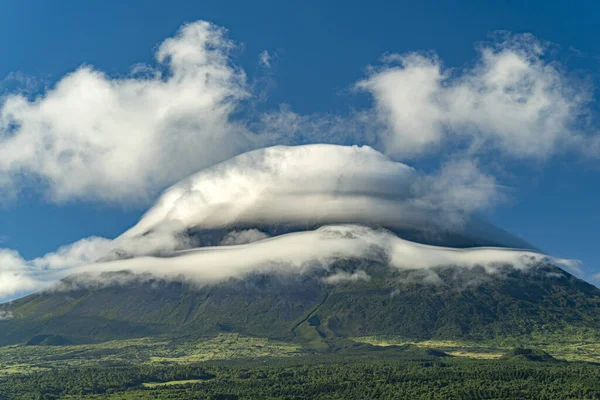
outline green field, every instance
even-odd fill
[[[203,380],[199,379],[189,379],[187,380],[181,380],[162,382],[146,382],[142,383],[142,387],[147,388],[155,388],[163,386],[167,386],[186,385],[195,384],[203,382]]]
[[[299,355],[302,349],[299,345],[262,338],[258,338],[231,333],[224,333],[213,337],[190,339],[145,338],[109,341],[97,344],[54,346],[39,346],[15,345],[0,347],[0,376],[17,373],[24,374],[41,370],[102,365],[183,364],[213,360],[228,360],[242,358],[250,359],[264,357],[289,357]]]
[[[488,345],[465,341],[406,341],[396,337],[358,337],[350,341],[323,341],[317,344],[311,339],[301,344],[229,333],[224,333],[212,337],[178,338],[161,337],[120,340],[87,345],[43,346],[16,345],[0,347],[0,399],[194,399],[297,399],[312,398],[335,399],[393,398],[404,399],[430,399],[546,398],[567,399],[600,398],[600,366],[592,361],[600,360],[599,344],[566,340],[542,347],[558,360],[538,362],[516,357],[505,359],[511,347],[492,343]]]
[[[600,341],[596,330],[576,328],[572,327],[550,332],[539,331],[526,335],[511,337],[509,336],[494,340],[473,341],[456,339],[457,340],[427,340],[417,341],[397,336],[384,335],[380,336],[367,336],[351,338],[353,341],[370,344],[376,346],[386,346],[412,344],[421,347],[438,349],[455,356],[483,359],[492,359],[499,358],[510,349],[517,347],[534,347],[543,350],[559,360],[570,361],[579,361],[595,363],[600,363]]]

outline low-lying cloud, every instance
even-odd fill
[[[323,279],[324,282],[331,285],[335,285],[345,283],[361,281],[368,281],[372,278],[363,270],[359,270],[351,273],[343,271],[338,271],[333,274],[328,276]]]
[[[187,281],[201,285],[215,283],[232,278],[242,278],[253,273],[299,274],[317,268],[329,270],[334,261],[340,259],[362,259],[387,264],[391,268],[410,270],[423,270],[443,266],[453,266],[461,268],[483,267],[491,275],[508,265],[518,269],[524,269],[539,263],[548,262],[557,265],[570,265],[571,261],[558,259],[534,252],[497,248],[456,249],[419,244],[402,239],[389,232],[355,225],[322,226],[318,230],[286,234],[266,239],[249,244],[199,248],[181,251],[164,257],[146,256],[107,262],[101,262],[54,270],[46,269],[21,271],[22,276],[32,282],[44,282],[44,287],[61,278],[71,275],[82,276],[79,284],[87,282],[93,284],[107,279],[105,273],[127,271],[139,276],[149,275],[156,278]],[[369,279],[368,270],[351,272],[335,271],[325,279],[325,283],[336,284]],[[0,281],[0,298],[15,292],[13,287],[6,287],[5,281]]]
[[[257,229],[248,229],[246,230],[235,230],[227,233],[224,238],[220,241],[219,245],[223,246],[232,245],[236,245],[247,244],[251,243],[265,239],[269,237],[269,235]]]
[[[14,318],[12,312],[8,311],[4,311],[0,310],[0,321],[2,320],[6,320]]]

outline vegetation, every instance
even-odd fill
[[[200,288],[177,282],[156,281],[37,294],[0,307],[9,311],[13,318],[0,321],[0,400],[23,399],[89,398],[94,399],[278,399],[451,398],[462,399],[521,398],[600,399],[600,314],[600,290],[556,268],[544,265],[523,272],[508,268],[492,275],[477,269],[440,268],[434,271],[443,283],[425,283],[419,271],[394,271],[386,266],[348,259],[334,264],[331,272],[315,271],[298,276],[258,275]],[[371,280],[329,285],[323,279],[327,273],[367,270]]]
[[[27,375],[6,375],[0,378],[0,399],[52,399],[61,398],[84,399],[301,399],[309,398],[330,399],[502,399],[518,398],[525,399],[586,399],[600,398],[600,366],[585,363],[535,362],[523,360],[478,360],[430,355],[413,357],[399,353],[389,354],[385,352],[376,354],[361,354],[340,356],[335,354],[263,360],[213,361],[185,365],[171,364],[166,366],[158,365],[88,367],[32,373]]]
[[[408,344],[414,344],[420,347],[440,349],[451,355],[456,356],[485,359],[497,359],[511,349],[522,347],[534,347],[551,354],[554,358],[567,361],[582,361],[600,363],[600,344],[599,331],[588,328],[580,328],[572,326],[567,326],[563,328],[550,331],[537,330],[527,335],[517,335],[485,340],[416,340],[395,335],[376,335],[351,338],[354,342],[370,344],[376,346],[400,346]]]
[[[198,287],[180,282],[154,281],[36,294],[0,307],[10,312],[14,318],[0,321],[0,345],[29,342],[34,345],[86,344],[103,341],[169,335],[215,335],[219,333],[235,332],[250,336],[274,338],[319,344],[323,338],[343,338],[382,335],[395,335],[414,340],[451,340],[495,342],[505,347],[516,343],[500,343],[515,338],[549,338],[569,329],[588,337],[579,341],[600,341],[600,290],[553,266],[543,265],[523,271],[507,268],[490,275],[481,269],[441,268],[425,271],[397,270],[386,265],[362,260],[339,260],[329,271],[313,270],[299,275],[257,274],[241,279],[233,279],[210,286]],[[328,273],[351,272],[361,269],[368,272],[371,280],[329,284],[323,280]]]
[[[214,337],[192,339],[188,338],[171,339],[162,337],[122,340],[86,345],[48,346],[15,345],[0,347],[0,376],[17,373],[21,374],[45,370],[103,365],[104,366],[153,364],[157,365],[174,364],[188,364],[200,361],[216,360],[247,359],[265,357],[288,357],[300,354],[301,348],[297,345],[261,338],[250,337],[232,333],[230,334],[220,334]]]
[[[391,343],[392,338],[362,338],[363,343],[324,339],[318,347],[303,347],[290,343],[229,333],[213,337],[176,339],[165,337],[134,339],[84,345],[49,346],[45,345],[17,345],[0,347],[0,400],[21,399],[105,399],[298,399],[309,398],[332,399],[421,399],[555,398],[560,399],[600,398],[600,365],[592,363],[557,361],[543,350],[520,348],[507,349],[464,347],[456,341],[426,341],[415,344]],[[451,357],[453,353],[463,351],[462,357]],[[365,341],[380,344],[373,347]],[[491,353],[495,357],[480,357]]]

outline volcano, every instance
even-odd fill
[[[280,146],[250,152],[200,172],[166,190],[139,222],[111,243],[112,248],[94,263],[65,270],[66,276],[50,288],[0,306],[0,344],[26,343],[55,345],[159,335],[176,336],[210,335],[225,331],[292,341],[323,341],[367,336],[390,335],[416,340],[439,339],[491,340],[574,329],[596,331],[600,326],[600,290],[564,270],[570,263],[539,253],[535,247],[479,218],[468,205],[469,187],[456,191],[441,190],[445,182],[424,177],[408,166],[394,162],[371,148],[319,145],[289,147]]]
[[[537,332],[559,332],[567,327],[598,330],[600,318],[600,290],[552,265],[540,264],[521,271],[506,265],[491,275],[482,268],[439,267],[428,270],[398,270],[377,262],[356,259],[334,261],[330,270],[310,269],[298,274],[255,273],[200,287],[186,282],[160,279],[126,272],[106,273],[102,284],[77,286],[77,277],[67,278],[62,284],[71,288],[30,295],[2,307],[13,318],[0,321],[0,344],[24,343],[40,335],[52,335],[70,343],[81,343],[156,335],[204,335],[222,332],[236,332],[257,336],[290,340],[308,340],[383,335],[393,335],[416,340],[448,339],[486,340],[527,335]]]

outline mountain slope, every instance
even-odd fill
[[[36,335],[58,335],[73,343],[163,334],[200,335],[229,331],[259,336],[295,340],[310,340],[377,335],[393,335],[417,339],[462,339],[483,340],[524,335],[540,330],[548,332],[558,331],[567,326],[584,329],[600,329],[600,290],[554,266],[541,264],[526,270],[518,270],[508,266],[491,275],[482,268],[445,267],[428,270],[397,270],[380,263],[364,260],[339,260],[329,270],[313,269],[300,274],[254,273],[243,279],[233,278],[221,283],[200,287],[187,283],[158,280],[147,276],[133,277],[126,273],[113,274],[123,282],[117,284],[77,288],[78,277],[69,278],[65,283],[76,289],[35,294],[0,307],[13,317],[0,322],[0,344],[26,342]]]

